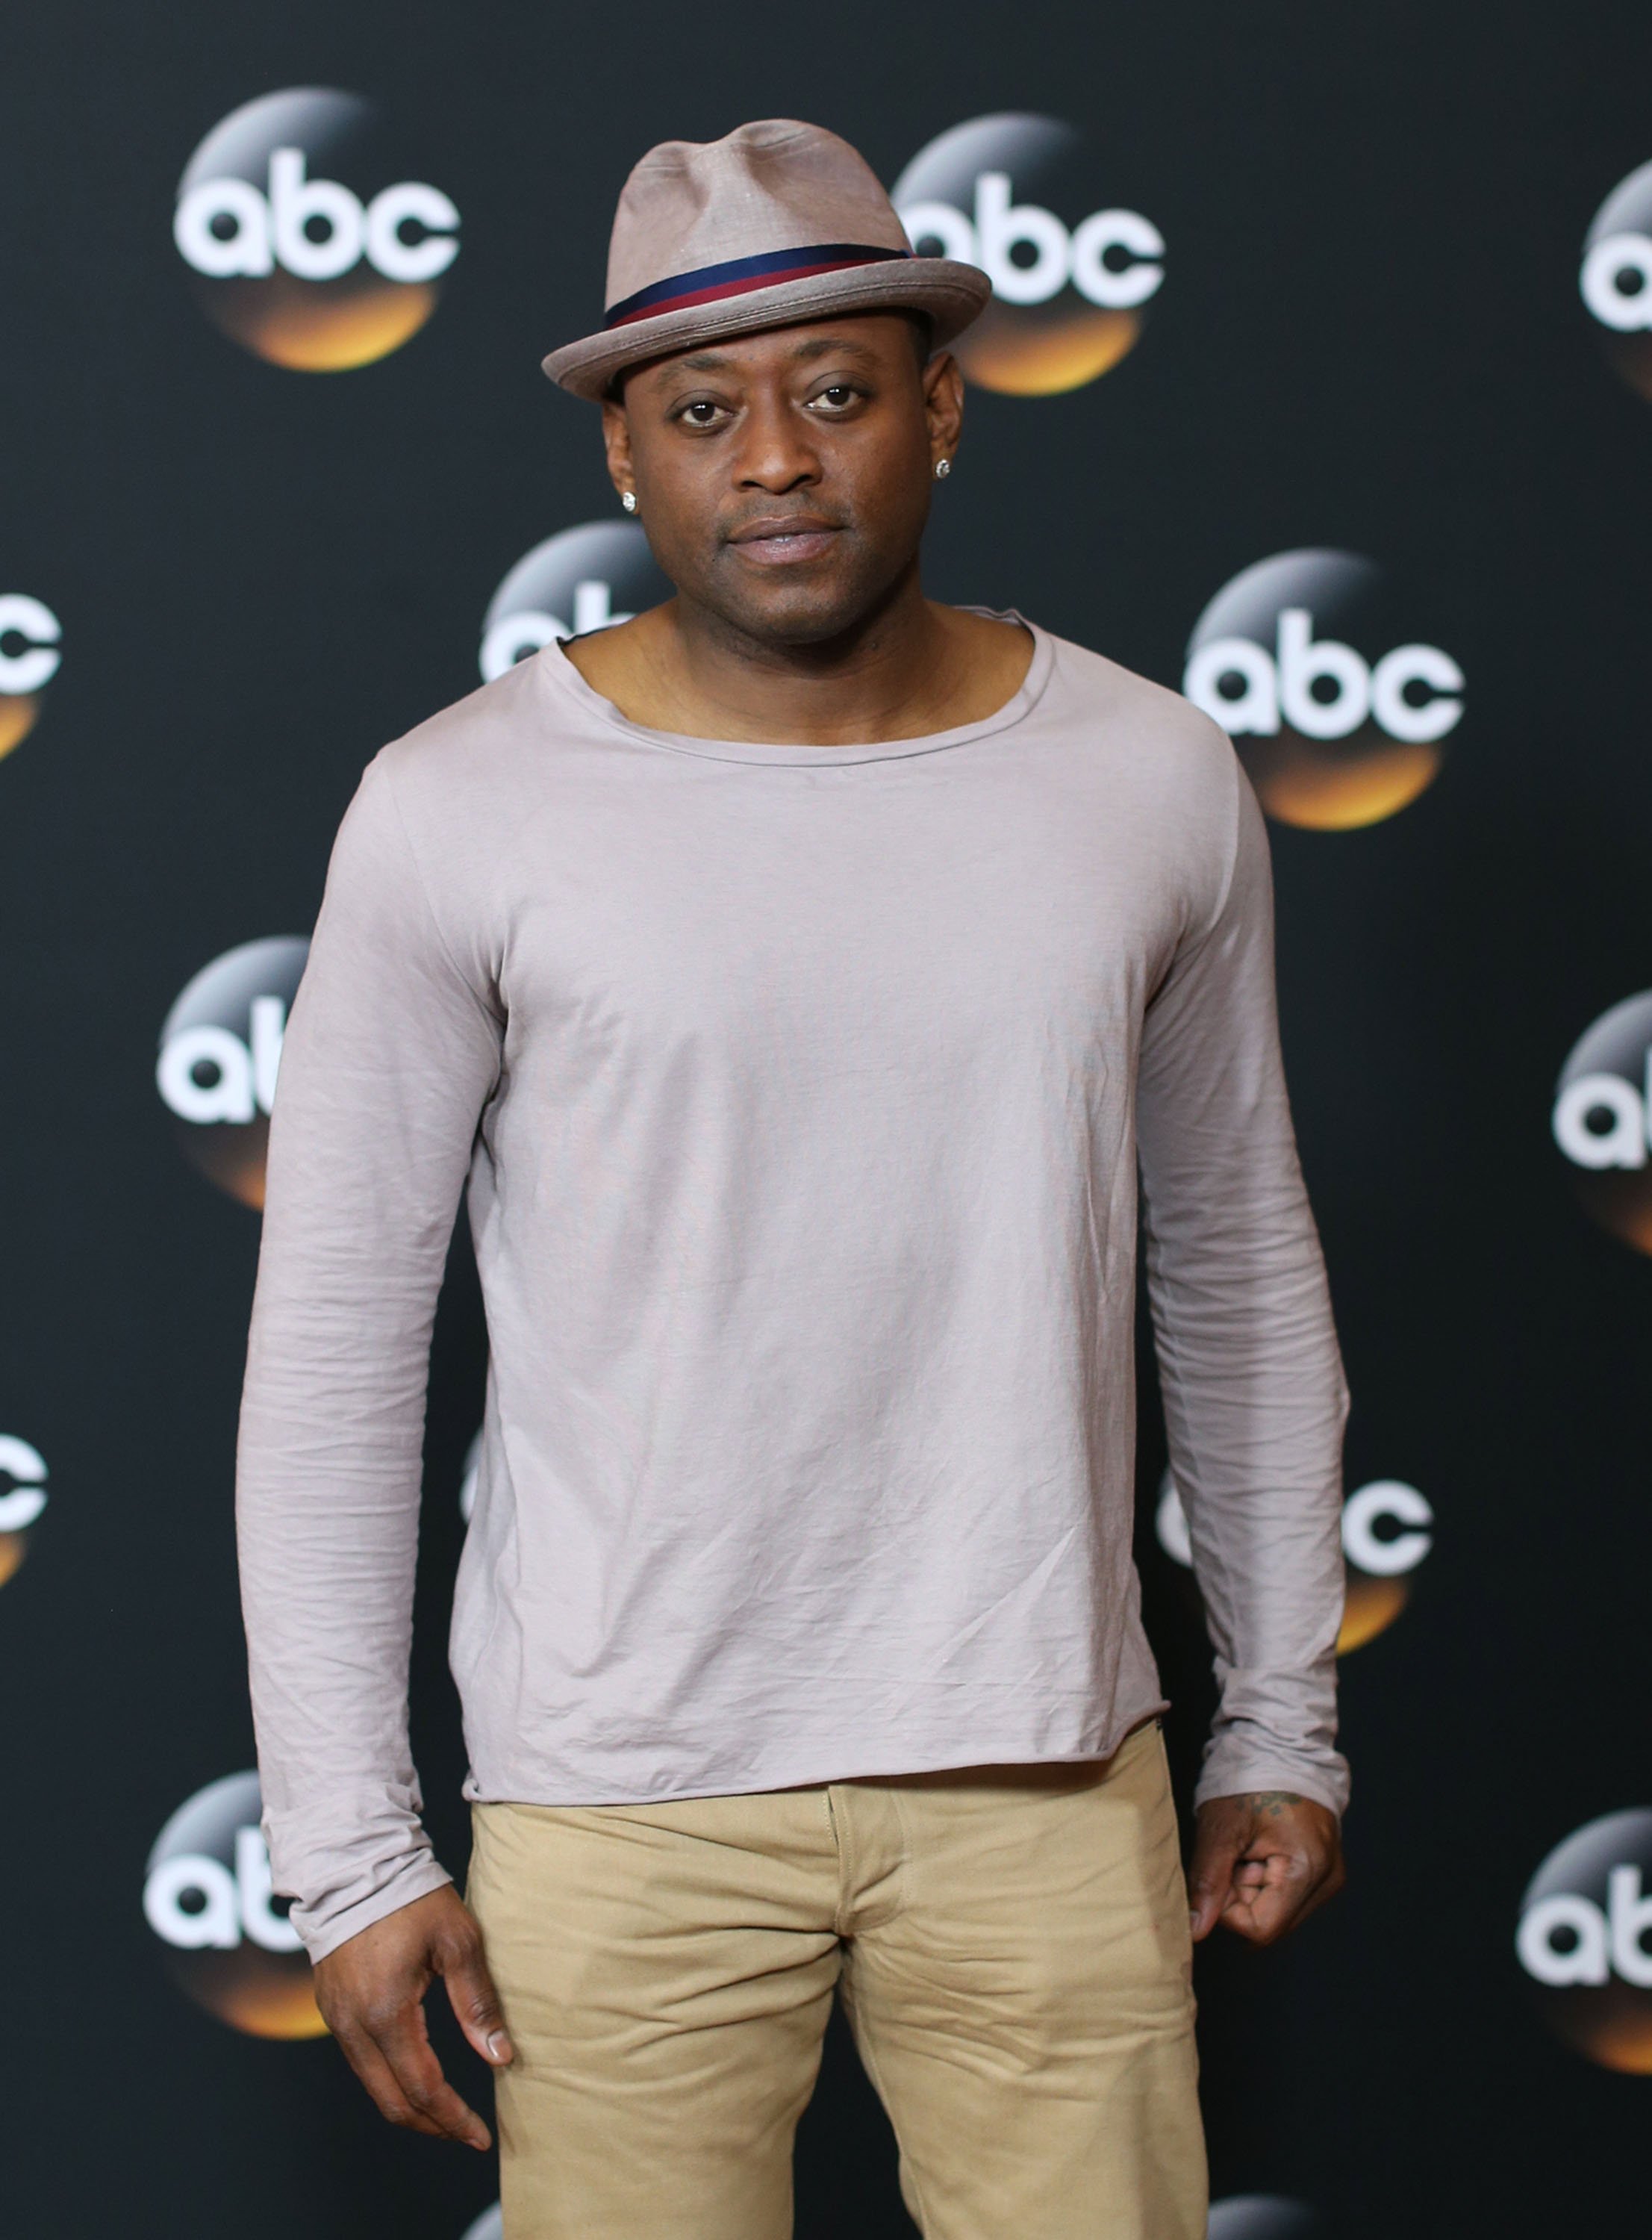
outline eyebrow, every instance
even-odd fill
[[[808,363],[826,357],[852,357],[865,363],[876,363],[877,353],[863,343],[846,338],[826,337],[804,339],[789,353],[794,362]],[[728,370],[734,362],[726,355],[713,351],[703,351],[672,360],[672,369],[686,372],[716,373]]]
[[[796,360],[809,361],[829,356],[849,357],[869,363],[876,362],[878,353],[864,344],[849,339],[828,337],[804,341],[791,352]]]

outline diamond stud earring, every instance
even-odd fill
[[[936,462],[934,468],[935,479],[944,479],[950,474],[951,465],[949,459],[943,457]]]
[[[637,499],[635,492],[629,490],[621,494],[621,503],[623,510],[629,515],[635,515],[637,509]]]

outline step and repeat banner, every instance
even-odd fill
[[[539,354],[596,324],[613,198],[647,144],[795,113],[841,130],[881,170],[915,243],[984,266],[995,299],[958,350],[971,389],[965,441],[929,533],[931,590],[1022,610],[1185,692],[1229,730],[1271,821],[1288,1060],[1355,1391],[1345,1512],[1344,1738],[1356,1770],[1347,1896],[1273,1954],[1218,1939],[1198,1962],[1219,2240],[1639,2230],[1652,2079],[1652,1714],[1642,1649],[1651,1537],[1642,1422],[1652,1277],[1652,31],[1624,0],[1584,11],[1212,6],[785,18],[743,1],[713,19],[644,1],[623,19],[503,5],[246,13],[183,0],[156,23],[110,5],[42,12],[9,30],[0,153],[6,346],[0,355],[0,992],[8,1152],[0,1177],[0,1620],[9,2006],[0,2225],[23,2240],[228,2232],[252,2240],[485,2240],[499,2232],[491,2165],[385,2130],[326,2040],[262,1840],[233,1569],[231,1457],[270,1114],[331,837],[361,769],[383,741],[558,637],[623,620],[668,591],[602,471],[596,415],[543,382]],[[443,1656],[447,1599],[466,1523],[486,1344],[473,1270],[456,1243],[435,1346],[414,1688],[416,1741],[439,1848],[463,1868],[463,1749]],[[883,2117],[836,2030],[798,2149],[798,2232],[907,2233]],[[1145,1362],[1139,1557],[1184,1797],[1211,1703],[1202,1623]],[[432,2026],[464,2090],[486,2082],[439,2014]]]

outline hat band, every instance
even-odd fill
[[[910,258],[912,250],[856,243],[831,243],[808,246],[747,257],[693,270],[643,289],[615,304],[604,316],[604,330],[611,330],[642,318],[713,302],[796,279],[883,262]]]

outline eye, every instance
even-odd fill
[[[829,414],[843,411],[851,407],[863,393],[855,384],[837,382],[818,392],[809,401],[810,409],[819,406],[825,407]]]
[[[725,409],[713,399],[699,398],[691,400],[678,409],[675,417],[683,423],[696,430],[712,429],[718,425]]]

